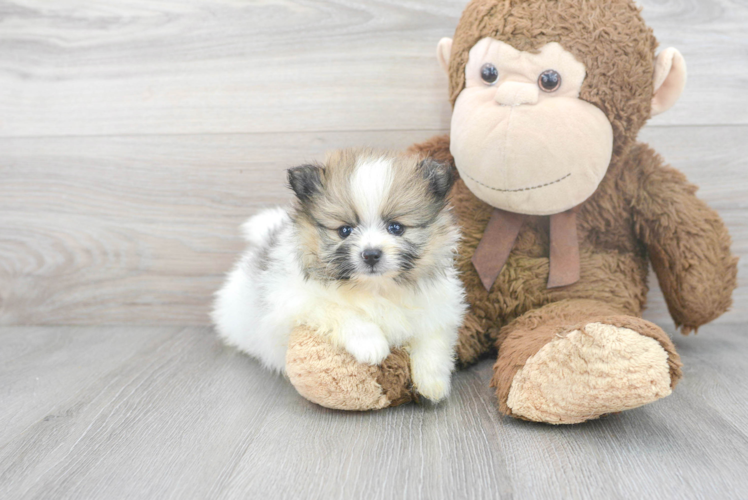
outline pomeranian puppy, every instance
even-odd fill
[[[449,395],[451,373],[454,367],[454,347],[466,308],[463,289],[453,262],[460,234],[446,199],[454,180],[451,168],[429,159],[363,149],[332,152],[323,165],[304,165],[288,170],[288,181],[297,198],[291,208],[266,210],[249,219],[242,227],[249,247],[218,292],[212,317],[222,340],[254,357],[273,370],[284,371],[288,339],[294,327],[306,324],[335,345],[345,348],[359,363],[380,364],[394,347],[402,347],[410,353],[412,380],[419,394],[435,402]]]

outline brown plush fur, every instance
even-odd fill
[[[615,322],[658,340],[670,355],[672,384],[680,377],[678,356],[666,335],[658,328],[639,319],[647,296],[647,255],[652,262],[676,324],[686,333],[724,313],[731,304],[731,295],[736,285],[737,259],[730,254],[730,237],[718,214],[695,197],[696,188],[679,172],[664,165],[661,157],[634,139],[650,114],[654,52],[657,42],[630,0],[474,0],[466,7],[456,32],[450,62],[450,94],[453,103],[465,85],[464,73],[470,47],[487,35],[523,50],[534,50],[556,40],[586,65],[587,75],[579,98],[599,106],[610,120],[614,131],[614,155],[607,174],[595,194],[582,205],[578,218],[582,276],[578,283],[561,289],[547,289],[549,240],[548,217],[528,217],[508,262],[490,292],[485,291],[470,260],[493,209],[476,198],[459,179],[452,192],[452,202],[461,224],[464,238],[458,258],[471,309],[460,335],[458,355],[462,364],[472,363],[495,345],[501,350],[494,380],[502,411],[509,412],[505,401],[515,372],[561,329],[575,328],[575,324],[599,321],[601,316],[615,316]],[[440,137],[413,147],[412,151],[442,159],[448,158],[448,137]]]
[[[390,403],[389,406],[396,406],[413,401],[418,401],[418,396],[413,386],[410,371],[410,360],[408,355],[403,349],[395,349],[391,353],[382,363],[378,368],[378,373],[376,379],[377,382],[382,388],[383,393]]]
[[[662,159],[644,144],[631,144],[617,164],[612,164],[608,174],[594,195],[582,205],[578,218],[582,274],[579,283],[560,289],[547,289],[549,240],[547,217],[529,217],[505,266],[490,292],[486,292],[470,260],[493,209],[479,200],[458,180],[452,192],[452,203],[464,233],[458,261],[471,308],[460,335],[457,355],[463,365],[472,363],[495,345],[501,351],[492,384],[497,387],[501,412],[510,413],[506,401],[513,376],[526,360],[554,337],[559,330],[576,329],[581,323],[602,322],[602,316],[616,316],[607,323],[629,328],[659,341],[670,356],[672,384],[680,378],[679,358],[667,336],[657,327],[638,318],[644,307],[647,291],[647,259],[649,255],[676,324],[686,333],[716,318],[729,308],[736,283],[737,259],[730,254],[730,237],[719,215],[694,196],[696,189],[679,172],[662,164]],[[445,155],[446,137],[440,137],[412,148],[422,154]],[[557,308],[546,304],[570,306],[574,310],[560,315]],[[521,331],[522,335],[509,336],[512,331]]]
[[[472,363],[489,348],[501,327],[522,314],[551,302],[566,299],[593,299],[616,307],[619,312],[639,317],[644,306],[647,292],[647,255],[651,258],[673,317],[685,334],[725,313],[731,303],[731,295],[736,285],[737,259],[730,254],[730,237],[718,214],[694,196],[695,188],[676,170],[662,165],[662,159],[645,145],[632,144],[628,150],[629,155],[617,165],[612,164],[607,175],[594,195],[582,205],[578,218],[582,275],[579,283],[560,289],[547,289],[549,239],[548,218],[528,216],[506,265],[490,292],[485,291],[470,260],[493,209],[479,200],[458,179],[452,192],[452,203],[463,230],[463,241],[457,261],[468,293],[471,310],[462,332],[458,353],[461,363]],[[422,154],[446,155],[446,137],[439,137],[411,149]]]
[[[457,261],[471,306],[458,339],[457,356],[463,366],[498,348],[499,354],[492,383],[496,387],[501,412],[512,414],[506,402],[514,376],[529,358],[558,336],[596,322],[627,328],[658,341],[667,353],[671,386],[681,377],[679,357],[667,335],[656,326],[639,318],[646,302],[648,261],[652,262],[674,320],[685,334],[723,314],[731,306],[731,295],[736,285],[737,259],[730,253],[730,237],[718,214],[695,196],[696,187],[688,183],[683,175],[665,164],[650,147],[635,142],[636,135],[651,114],[654,51],[657,43],[632,0],[472,0],[465,9],[456,32],[450,60],[450,95],[453,103],[463,88],[469,49],[483,37],[492,37],[522,50],[535,50],[550,42],[558,42],[586,65],[587,74],[580,97],[604,110],[614,129],[614,153],[608,172],[595,193],[581,206],[576,220],[580,247],[581,279],[571,286],[555,289],[546,288],[549,270],[549,217],[528,216],[505,266],[489,293],[484,289],[471,261],[493,208],[477,199],[458,178],[451,193],[451,201],[464,233]],[[452,163],[447,135],[411,147],[411,151]]]
[[[675,387],[682,374],[680,369],[682,365],[673,345],[667,334],[655,325],[643,319],[621,314],[620,310],[613,306],[596,300],[577,299],[565,299],[528,312],[516,319],[500,330],[497,342],[501,345],[498,359],[495,365],[491,386],[497,388],[500,410],[505,413],[511,415],[511,410],[507,405],[507,399],[512,382],[518,370],[524,366],[527,360],[553,339],[579,329],[590,323],[602,323],[614,326],[628,328],[640,334],[657,340],[669,355],[668,362],[670,370],[671,387]]]

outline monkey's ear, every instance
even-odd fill
[[[454,174],[450,165],[438,162],[430,158],[426,158],[419,163],[419,168],[422,170],[424,179],[428,180],[430,191],[439,199],[444,199],[450,191],[455,180]]]
[[[651,114],[654,116],[670,109],[676,102],[682,93],[686,83],[687,73],[685,61],[683,57],[677,49],[673,48],[668,48],[660,53],[657,57],[655,62],[654,77],[654,95],[652,99],[652,109]]]
[[[295,193],[298,199],[303,203],[307,201],[322,190],[322,178],[323,168],[319,166],[309,164],[295,167],[288,170],[288,181],[292,189]]]
[[[438,42],[437,51],[437,58],[440,65],[443,71],[449,76],[449,64],[451,55],[452,45],[453,42],[451,38],[443,38]]]

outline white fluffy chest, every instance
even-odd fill
[[[343,323],[352,316],[364,321],[373,323],[380,327],[390,345],[400,345],[423,331],[433,317],[439,301],[422,292],[401,287],[382,293],[373,293],[367,290],[359,290],[354,288],[315,286],[308,287],[307,306],[296,322],[304,323],[317,329],[323,334],[329,335],[334,341],[338,331]]]

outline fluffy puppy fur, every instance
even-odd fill
[[[465,310],[464,293],[454,265],[459,233],[446,199],[454,180],[451,169],[435,161],[369,150],[347,150],[330,153],[324,165],[306,165],[290,169],[287,178],[297,197],[292,208],[267,210],[249,219],[243,227],[249,246],[218,294],[212,318],[223,341],[259,359],[266,367],[283,372],[288,339],[293,328],[305,324],[350,353],[360,363],[379,364],[388,356],[391,347],[403,347],[410,353],[412,377],[418,393],[436,402],[448,395],[454,362],[454,347]]]

